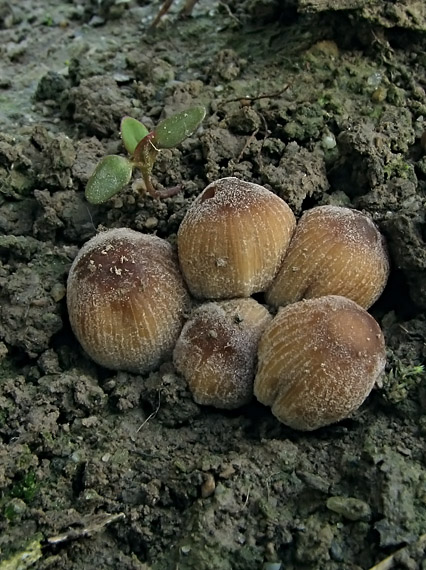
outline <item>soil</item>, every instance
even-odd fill
[[[0,537],[0,568],[176,570],[366,570],[392,554],[383,568],[426,569],[426,381],[424,373],[426,325],[426,12],[422,1],[199,0],[189,18],[178,16],[184,2],[176,0],[155,29],[149,28],[161,4],[150,0],[84,1],[23,0],[16,4],[2,0],[0,4]],[[371,215],[387,239],[393,269],[386,290],[371,311],[384,330],[388,354],[385,379],[351,418],[311,433],[297,432],[280,424],[267,409],[255,401],[241,409],[227,412],[197,405],[170,361],[148,375],[109,371],[91,362],[71,332],[65,302],[67,272],[80,246],[103,227],[128,227],[168,239],[174,246],[177,228],[193,198],[212,180],[230,175],[263,184],[285,199],[297,215],[318,204],[350,205]],[[123,152],[118,133],[120,118],[129,114],[151,127],[161,119],[194,104],[205,104],[208,113],[201,129],[177,148],[162,153],[154,168],[154,184],[160,188],[183,184],[179,195],[159,201],[138,192],[137,181],[101,207],[87,204],[83,188],[98,159],[106,154]]]

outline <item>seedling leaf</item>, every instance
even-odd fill
[[[132,163],[127,159],[123,157],[114,155],[110,155],[105,157],[99,162],[87,184],[85,192],[86,199],[93,204],[100,204],[106,201],[123,188],[130,180],[132,173]]]
[[[152,141],[156,148],[160,149],[173,148],[183,141],[195,131],[205,117],[206,109],[202,106],[196,106],[165,119],[159,123],[155,130],[154,137]]]
[[[129,154],[133,154],[138,143],[147,135],[149,131],[141,122],[131,117],[124,117],[121,122],[121,134],[124,145]]]

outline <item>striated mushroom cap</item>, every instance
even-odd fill
[[[143,372],[151,369],[163,359],[171,356],[175,343],[183,324],[183,314],[190,302],[172,248],[167,241],[152,235],[145,235],[127,228],[119,228],[100,233],[86,243],[79,252],[70,269],[67,287],[67,305],[72,328],[81,345],[93,360],[107,368]]]
[[[174,352],[174,361],[176,369],[184,376],[197,403],[227,409],[237,408],[249,402],[253,396],[253,386],[258,340],[263,330],[272,318],[267,309],[251,298],[206,303],[197,308],[193,315],[185,324],[177,342]]]
[[[287,253],[279,271],[267,293],[267,302],[275,306],[283,306],[300,300],[328,295],[341,295],[353,300],[365,308],[369,308],[381,294],[386,284],[389,272],[389,263],[387,251],[384,244],[384,239],[371,219],[359,211],[337,206],[318,206],[303,214],[298,223]]]
[[[281,309],[262,335],[259,344],[257,373],[254,386],[254,392],[259,401],[271,407],[274,415],[283,423],[295,429],[310,431],[343,419],[357,409],[363,402],[384,370],[386,357],[384,338],[379,326],[372,316],[354,302],[341,296],[327,296],[298,302]]]
[[[270,285],[280,266],[295,228],[295,217],[288,205],[278,196],[261,186],[232,177],[218,180],[207,186],[190,207],[180,226],[177,239],[179,259],[183,275],[192,294],[198,298],[217,299],[240,297],[247,297],[256,292],[265,291]]]

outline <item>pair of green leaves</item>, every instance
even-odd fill
[[[203,106],[195,106],[161,121],[155,129],[151,132],[140,122],[131,117],[122,118],[120,130],[123,143],[131,158],[114,155],[105,156],[97,165],[87,184],[85,194],[87,200],[93,204],[100,204],[106,201],[122,189],[131,179],[133,168],[138,167],[142,174],[147,191],[154,197],[168,196],[176,192],[176,188],[162,193],[153,188],[150,177],[157,154],[161,150],[175,147],[193,133],[201,123],[205,116],[206,111]]]

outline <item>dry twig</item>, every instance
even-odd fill
[[[65,542],[78,539],[84,537],[89,537],[101,531],[106,526],[112,523],[125,518],[125,514],[121,512],[122,513],[113,514],[103,513],[89,518],[87,524],[80,528],[74,528],[62,534],[47,538],[47,545],[56,545]]]
[[[398,550],[388,557],[369,569],[370,570],[389,570],[394,567],[395,562],[397,557],[404,551],[410,548],[423,545],[426,541],[426,533],[420,536],[417,542],[408,545]]]
[[[160,408],[161,403],[160,398],[160,390],[158,390],[158,403],[157,407],[142,423],[138,428],[135,433],[139,433],[141,430],[147,423],[149,421],[156,416]]]

